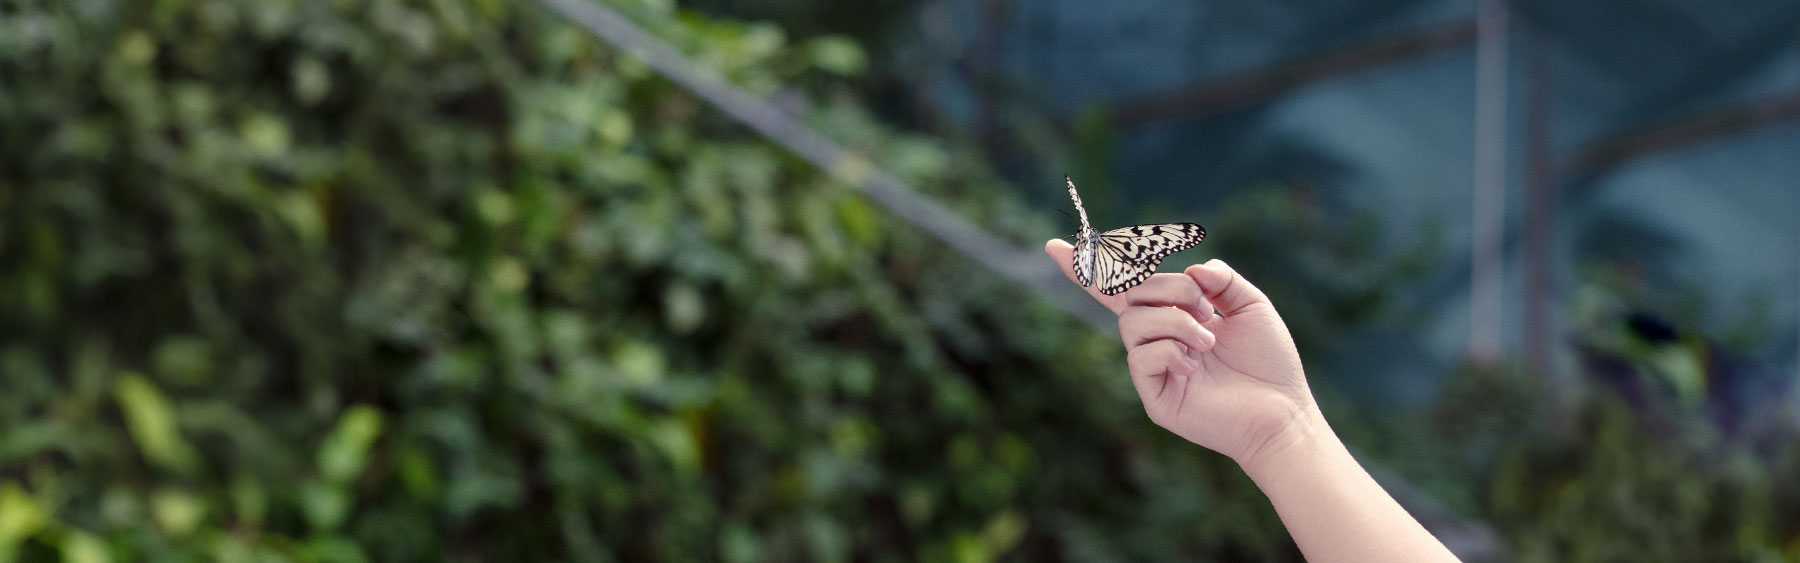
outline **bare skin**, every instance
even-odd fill
[[[1133,383],[1151,421],[1188,440],[1234,459],[1267,496],[1309,562],[1374,562],[1457,561],[1456,557],[1388,495],[1349,453],[1326,422],[1311,394],[1290,333],[1266,295],[1220,260],[1188,267],[1182,274],[1156,274],[1124,293],[1107,297],[1090,286],[1086,292],[1117,314]],[[1044,249],[1073,282],[1072,247],[1063,240],[1050,240]]]

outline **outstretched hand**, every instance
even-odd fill
[[[1292,337],[1264,294],[1220,260],[1188,267],[1182,274],[1157,274],[1119,295],[1107,296],[1087,287],[1089,295],[1118,314],[1132,381],[1151,420],[1188,440],[1233,458],[1269,499],[1308,561],[1454,561],[1458,559],[1400,506],[1361,466],[1332,432],[1311,396]],[[1063,240],[1051,240],[1044,249],[1072,281],[1072,247]]]
[[[1107,296],[1092,287],[1085,288],[1090,295],[1118,315],[1120,332],[1128,353],[1128,367],[1135,387],[1151,420],[1188,440],[1248,464],[1260,452],[1299,425],[1315,408],[1292,337],[1266,296],[1223,262],[1216,260],[1188,267],[1182,274],[1157,274],[1121,294]],[[1044,249],[1073,282],[1072,262],[1073,247],[1064,240],[1049,240]]]

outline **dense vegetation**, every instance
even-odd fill
[[[687,561],[1295,559],[1298,555],[1259,494],[1227,461],[1149,426],[1124,380],[1117,342],[1069,319],[907,227],[535,4],[498,2],[165,0],[157,2],[11,2],[0,5],[0,423],[0,561]],[[1625,409],[1582,410],[1574,429],[1511,422],[1545,412],[1508,376],[1465,375],[1470,408],[1446,408],[1424,458],[1367,440],[1406,474],[1431,479],[1464,515],[1493,523],[1516,554],[1563,560],[1800,557],[1795,494],[1767,467],[1792,462],[1791,447],[1726,450],[1659,439]],[[864,65],[855,43],[831,37],[792,42],[776,27],[686,17],[660,1],[623,6],[640,21],[750,89],[797,99],[815,124],[1021,244],[1054,232],[1045,218],[1008,198],[979,161],[877,125],[837,78]],[[1297,328],[1304,336],[1377,317],[1391,280],[1418,271],[1420,255],[1370,256],[1320,212],[1275,187],[1220,213],[1224,225],[1320,250],[1297,259],[1242,252],[1244,266],[1292,282],[1295,307],[1333,311]],[[1375,263],[1327,291],[1300,292],[1319,264]],[[1652,352],[1608,350],[1629,360]]]

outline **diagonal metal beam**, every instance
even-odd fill
[[[1650,129],[1628,132],[1594,144],[1579,154],[1574,167],[1584,173],[1591,174],[1655,152],[1670,150],[1701,141],[1737,134],[1760,126],[1787,121],[1800,121],[1800,93],[1791,93],[1742,106],[1699,115]]]
[[[973,261],[1035,290],[1060,307],[1102,331],[1116,332],[1116,317],[1066,281],[1061,272],[1035,251],[1013,246],[972,225],[951,210],[922,195],[872,163],[813,130],[769,102],[740,89],[716,73],[689,60],[671,46],[641,29],[622,15],[592,0],[540,0],[543,4],[619,48],[639,58],[660,74],[861,192],[897,216],[970,257]],[[1362,464],[1378,482],[1455,553],[1465,561],[1488,561],[1498,559],[1501,547],[1494,529],[1478,521],[1463,519],[1435,499],[1365,458]]]
[[[926,197],[867,159],[818,133],[772,103],[742,90],[714,71],[693,62],[664,41],[654,37],[611,8],[591,0],[541,0],[544,5],[646,63],[664,77],[690,91],[742,123],[870,198],[893,214],[997,273],[1035,289],[1062,309],[1104,330],[1116,331],[1116,317],[1082,293],[1071,288],[1060,271],[1035,250],[1012,245],[975,226],[950,209]]]
[[[1113,112],[1114,124],[1123,128],[1172,117],[1211,113],[1272,96],[1322,80],[1420,56],[1472,44],[1477,36],[1477,24],[1473,19],[1458,21],[1427,30],[1373,41],[1308,59],[1302,59],[1236,74],[1137,100],[1121,103]]]

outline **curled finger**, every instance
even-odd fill
[[[1155,418],[1175,395],[1169,395],[1171,391],[1179,392],[1185,388],[1185,379],[1197,373],[1199,364],[1190,355],[1185,346],[1174,340],[1158,340],[1130,348],[1128,352],[1128,363],[1134,386],[1149,413]]]
[[[1127,306],[1147,306],[1174,307],[1186,312],[1197,320],[1204,322],[1212,317],[1213,309],[1200,287],[1193,278],[1183,274],[1174,274],[1155,274],[1139,285],[1128,290],[1124,294]]]
[[[1216,341],[1216,337],[1189,313],[1173,307],[1141,306],[1130,306],[1120,313],[1119,326],[1122,340],[1128,348],[1135,347],[1158,340],[1174,340],[1193,350],[1202,351],[1209,350]]]

